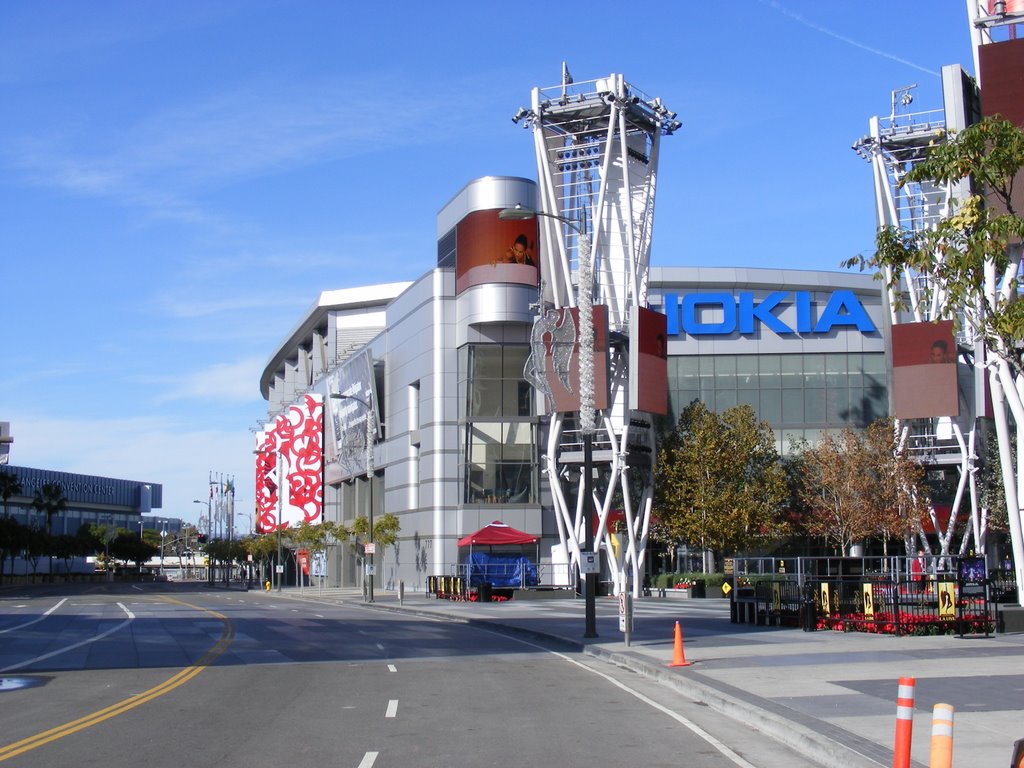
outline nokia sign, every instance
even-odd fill
[[[852,290],[837,290],[831,293],[825,306],[819,311],[810,291],[775,291],[758,300],[751,291],[741,291],[735,296],[729,293],[717,293],[665,294],[664,301],[668,335],[688,334],[692,336],[707,335],[752,334],[762,325],[779,335],[812,335],[825,334],[838,327],[851,327],[865,333],[877,332],[876,327],[858,298]],[[791,304],[796,310],[795,327],[791,327],[776,314],[776,310]],[[701,315],[709,310],[722,319],[715,322],[704,322]]]

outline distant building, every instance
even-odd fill
[[[15,476],[21,485],[21,493],[10,498],[1,514],[6,513],[22,524],[46,528],[45,515],[36,510],[32,505],[35,494],[44,484],[51,483],[61,487],[67,504],[66,510],[53,518],[53,531],[54,535],[75,534],[83,524],[94,524],[139,531],[144,515],[162,507],[162,486],[158,484],[8,465],[0,469]],[[146,519],[145,527],[154,527],[157,521]]]

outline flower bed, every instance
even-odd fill
[[[960,618],[945,619],[936,614],[912,614],[900,613],[898,617],[889,612],[875,612],[873,619],[866,618],[863,614],[852,613],[839,616],[819,617],[816,629],[849,632],[862,632],[884,634],[914,635],[918,636],[929,635],[976,634],[991,633],[995,630],[993,622],[983,614],[966,614]]]

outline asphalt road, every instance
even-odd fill
[[[769,739],[652,682],[576,652],[462,624],[376,610],[356,604],[306,603],[281,598],[272,593],[207,590],[198,585],[144,584],[0,591],[0,761],[13,766],[70,767],[144,765],[148,768],[302,766],[351,768],[525,766],[594,767],[630,765],[700,768],[780,768],[812,765]]]

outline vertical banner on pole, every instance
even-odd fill
[[[897,706],[893,763],[893,768],[909,768],[910,764],[914,703],[916,679],[911,677],[900,677],[898,685]]]

